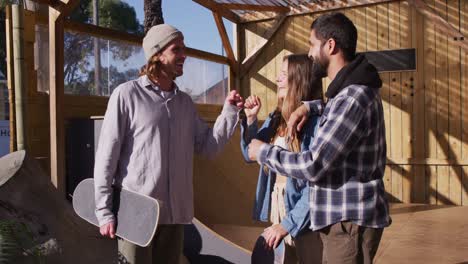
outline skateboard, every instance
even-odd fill
[[[116,234],[117,236],[137,245],[144,247],[149,245],[156,231],[159,217],[159,204],[157,200],[151,197],[128,190],[122,188],[114,187],[113,202],[113,212],[116,218]],[[73,193],[73,207],[78,216],[90,223],[99,227],[95,212],[95,198],[94,179],[89,178],[80,182]]]

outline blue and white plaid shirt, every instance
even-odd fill
[[[315,140],[312,146],[312,150],[299,153],[290,152],[277,146],[263,144],[258,153],[258,162],[267,166],[278,173],[300,179],[305,179],[311,181],[310,200],[311,230],[318,230],[335,223],[348,220],[361,226],[379,228],[388,226],[390,222],[388,203],[386,199],[383,178],[386,162],[386,147],[384,118],[382,104],[378,89],[362,85],[349,85],[343,89],[334,97],[330,99],[323,110]],[[309,107],[311,111],[317,111],[321,108],[311,103]]]

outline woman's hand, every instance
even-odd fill
[[[283,228],[281,224],[275,224],[265,229],[263,235],[269,248],[272,249],[276,248],[284,237],[288,235],[288,232]]]
[[[245,100],[244,109],[247,119],[247,124],[252,124],[257,118],[257,116],[261,108],[261,101],[259,97],[255,95],[251,95]]]

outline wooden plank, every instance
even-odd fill
[[[446,5],[440,1],[436,1],[437,4],[434,9],[422,0],[409,0],[408,2],[411,4],[428,19],[434,23],[436,28],[440,33],[454,39],[458,39],[453,43],[464,49],[468,50],[468,41],[463,34],[460,33],[457,28],[454,27],[452,23],[447,22],[447,18],[446,11],[439,7]]]
[[[467,206],[468,204],[468,166],[463,166],[462,169],[463,180],[462,197],[462,205]]]
[[[463,177],[462,170],[461,166],[450,166],[449,168],[448,166],[449,172],[449,198],[452,203],[456,205],[462,205],[462,199]]]
[[[238,67],[236,59],[234,55],[233,49],[232,49],[229,38],[226,31],[221,15],[217,13],[213,12],[214,19],[219,33],[221,38],[224,49],[226,52],[230,67],[236,74],[238,71]]]
[[[433,23],[424,18],[424,67],[425,107],[425,118],[426,144],[426,152],[425,157],[430,158],[437,158],[437,143],[436,139],[437,127],[437,100],[436,77],[436,69],[435,65],[436,59],[435,31]],[[434,0],[430,0],[426,2],[433,7],[434,4]]]
[[[392,171],[391,166],[387,165],[385,168],[384,176],[383,181],[384,179],[384,183],[385,189],[388,194],[392,194]],[[388,200],[392,201],[391,199]]]
[[[262,53],[255,62],[251,68],[249,75],[250,75],[249,79],[251,80],[250,87],[251,94],[259,96],[262,103],[262,107],[258,115],[259,119],[263,120],[267,117],[268,113],[266,102],[266,88],[267,84],[266,71],[265,65],[266,65],[265,53]],[[253,30],[254,34],[252,36],[254,50],[260,41],[264,40],[257,36],[264,36],[265,30],[268,26],[268,22],[254,24],[255,28]]]
[[[402,157],[409,158],[413,157],[412,129],[413,102],[413,79],[413,73],[405,72],[401,73],[402,79],[402,83],[401,108],[401,117],[402,137],[401,141],[402,151]]]
[[[448,124],[448,99],[449,101],[448,92],[448,44],[446,35],[436,31],[436,58],[435,62],[436,66],[436,75],[437,83],[436,81],[437,97],[437,133],[436,139],[438,144],[437,151],[437,158],[449,158],[448,151],[449,151]],[[435,9],[445,20],[447,17],[447,6],[445,2],[439,1],[435,1]]]
[[[412,132],[411,120],[413,112],[413,101],[412,99],[414,86],[413,83],[414,78],[412,72],[403,72],[401,75],[401,117],[402,137],[401,141],[402,149],[402,157],[413,157],[412,149],[412,145],[411,130]],[[412,29],[411,23],[412,17],[407,2],[400,2],[400,40],[401,48],[411,48],[411,35],[413,34]]]
[[[242,24],[242,25],[244,29],[244,36],[245,42],[243,45],[245,48],[245,54],[249,54],[253,49],[255,45],[255,32],[257,27],[257,23],[250,23],[248,24]],[[241,74],[241,82],[242,86],[245,91],[245,96],[248,96],[252,94],[252,89],[255,81],[256,83],[257,81],[251,77],[253,76],[251,72],[250,70],[250,72],[243,76]],[[241,59],[241,57],[239,57],[239,62]]]
[[[312,23],[312,20],[308,20],[306,16],[301,16],[299,21],[300,31],[296,32],[298,44],[298,48],[297,53],[308,53],[310,45],[309,46],[309,42],[310,32],[311,32],[310,27]]]
[[[271,5],[253,4],[247,4],[227,3],[223,3],[218,5],[220,6],[218,7],[233,10],[247,10],[265,12],[273,12],[286,13],[290,11],[290,8],[286,6]]]
[[[213,11],[218,13],[227,19],[235,23],[239,23],[243,21],[242,20],[238,15],[231,11],[227,9],[220,7],[215,1],[207,0],[192,0],[195,2]]]
[[[402,201],[405,203],[412,203],[412,193],[411,193],[414,180],[413,170],[412,169],[412,165],[405,165],[403,166],[402,167]]]
[[[428,194],[428,203],[431,204],[437,204],[438,193],[437,190],[437,166],[426,166],[426,181],[428,184],[428,189],[426,193]]]
[[[413,102],[412,129],[412,139],[413,157],[421,159],[425,157],[426,149],[426,133],[429,132],[425,130],[425,103],[424,72],[424,44],[425,40],[424,31],[424,18],[413,8],[411,8],[412,16],[412,47],[416,47],[417,57],[416,55],[417,61],[416,60],[417,70],[415,76],[414,74]]]
[[[437,193],[438,195],[437,200],[437,204],[442,205],[454,204],[450,202],[450,183],[449,166],[437,166]]]
[[[468,97],[468,51],[462,49],[461,58],[462,68],[461,72],[462,74],[461,91],[462,97],[461,95],[462,123],[462,156],[464,159],[468,159]],[[461,19],[461,29],[463,34],[468,35],[468,1],[461,1],[462,6],[460,11]]]
[[[357,48],[357,52],[363,52],[367,50],[367,43],[366,45],[367,40],[366,21],[366,9],[364,8],[355,8],[355,23],[354,23],[357,29],[358,33]]]
[[[243,43],[245,41],[243,37],[242,31],[242,27],[241,26],[237,24],[233,24],[233,47],[235,54],[234,54],[236,58],[241,58],[242,55],[243,57],[244,51],[244,47],[239,43]],[[246,98],[245,93],[242,86],[241,85],[241,80],[239,74],[239,63],[235,63],[237,64],[237,72],[235,72],[231,69],[229,69],[229,85],[228,89],[231,90],[237,90],[244,99]]]
[[[360,8],[374,7],[383,4],[399,1],[401,0],[349,0],[345,1],[319,1],[314,3],[310,2],[311,3],[303,3],[302,6],[306,9],[302,11],[298,10],[290,13],[297,15],[303,15],[313,13],[313,14],[318,13],[336,11],[341,11],[352,7],[355,8],[357,7]]]
[[[277,64],[276,54],[279,38],[281,38],[281,32],[279,31],[273,38],[269,44],[265,48],[265,57],[266,63],[264,67],[265,69],[265,76],[268,81],[265,86],[265,98],[264,102],[263,107],[266,108],[268,113],[272,112],[276,108],[277,104],[277,94],[276,75],[280,68],[276,68]]]
[[[64,37],[64,33],[63,20],[59,18],[61,13],[49,6],[49,28],[50,72],[50,85],[49,89],[50,105],[50,146],[51,180],[55,187],[64,195],[65,195],[65,137],[63,109],[64,87],[64,69],[63,65],[64,61],[64,49],[63,45]]]
[[[403,191],[402,186],[403,186],[402,182],[403,174],[403,167],[397,165],[393,165],[391,166],[392,170],[392,194],[396,199],[397,202],[402,202],[403,200]]]
[[[387,159],[387,164],[402,165],[414,164],[415,165],[464,165],[468,165],[468,159],[457,160],[455,159],[449,159],[427,158],[391,158],[391,157]]]
[[[256,48],[247,56],[242,63],[242,68],[241,75],[245,74],[249,71],[256,59],[265,48],[274,36],[278,30],[282,25],[286,18],[286,16],[282,15],[276,18],[272,27],[262,35],[264,38],[264,40],[257,44]]]
[[[448,106],[449,130],[449,158],[458,159],[462,159],[462,143],[461,127],[462,111],[461,98],[462,94],[461,85],[461,58],[460,47],[454,44],[452,40],[448,40],[448,90],[449,88],[448,97],[449,101]],[[448,0],[448,22],[453,25],[457,25],[457,30],[460,23],[460,18],[459,14],[460,8],[458,0]]]
[[[401,73],[390,73],[390,128],[391,140],[390,157],[393,159],[403,157],[402,148],[402,130],[401,123],[402,125],[401,112]],[[400,3],[389,3],[389,49],[396,49],[400,48],[400,22],[399,18],[400,12]]]
[[[10,122],[10,152],[13,152],[17,150],[16,143],[16,124],[15,119],[16,121],[15,109],[14,80],[14,73],[13,68],[14,70],[13,50],[12,29],[12,15],[11,6],[7,5],[5,9],[6,13],[6,18],[5,23],[6,29],[5,34],[6,32],[6,45],[7,77],[7,81],[9,96]]]
[[[294,41],[290,41],[292,40],[290,36],[292,31],[293,31],[293,26],[292,22],[294,18],[292,17],[288,17],[284,23],[283,35],[284,39],[284,56],[291,54],[293,49]]]
[[[291,18],[291,32],[289,37],[288,38],[291,44],[291,51],[293,54],[297,53],[298,49],[298,44],[296,40],[297,34],[300,34],[299,26],[298,23],[299,19],[297,16]]]
[[[366,40],[367,46],[366,50],[368,51],[372,51],[377,50],[377,43],[378,39],[377,32],[377,10],[376,6],[369,6],[371,7],[366,7],[366,27],[367,33]]]
[[[414,174],[412,187],[411,200],[412,203],[426,203],[427,200],[426,195],[426,183],[425,170],[425,166],[423,165],[412,165],[413,167]]]

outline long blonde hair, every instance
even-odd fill
[[[305,54],[293,54],[284,57],[282,61],[287,61],[288,67],[288,89],[287,94],[284,100],[280,99],[279,98],[277,107],[273,114],[274,123],[277,131],[273,140],[278,136],[287,134],[287,121],[293,112],[301,105],[302,101],[308,101],[312,100],[323,99],[322,84],[321,78],[316,77],[313,71],[313,61]],[[293,140],[288,143],[289,149],[296,152],[300,151],[300,140],[298,136],[294,136]]]
[[[159,59],[162,53],[158,52],[151,57],[146,64],[140,68],[139,76],[147,75],[151,80],[157,80],[158,78],[157,73],[160,71],[161,63]]]

